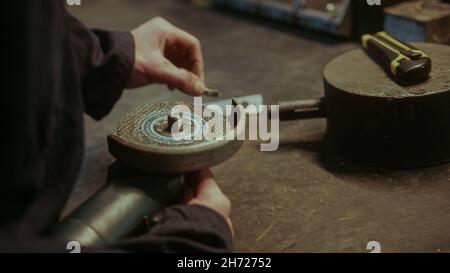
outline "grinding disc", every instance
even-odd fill
[[[128,114],[119,122],[116,134],[108,136],[108,143],[111,154],[123,163],[145,171],[160,173],[183,173],[210,167],[220,163],[227,159],[237,152],[243,141],[225,139],[224,133],[215,135],[214,129],[208,127],[212,117],[205,117],[194,113],[194,105],[177,102],[163,102],[152,105],[147,105],[140,107]],[[191,128],[188,130],[179,130],[179,135],[173,135],[168,129],[171,110],[176,106],[181,104],[187,106],[190,111],[185,111],[181,113],[180,117],[177,121],[180,128]],[[228,120],[224,117],[216,117],[220,122],[213,127],[223,129],[218,132],[226,131]],[[235,128],[231,128],[230,134],[234,135]],[[208,112],[208,108],[203,107],[202,111]],[[241,115],[240,123],[246,117]]]

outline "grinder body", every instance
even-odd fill
[[[166,175],[147,173],[139,179],[121,178],[114,179],[108,182],[98,191],[83,204],[77,208],[58,225],[55,231],[56,236],[68,240],[75,240],[84,246],[94,246],[111,244],[119,240],[130,233],[141,223],[145,223],[153,217],[158,212],[166,206],[173,202],[181,189],[184,181],[184,175]]]

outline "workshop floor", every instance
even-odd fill
[[[368,252],[366,246],[369,241],[379,241],[383,252],[429,252],[450,251],[450,164],[429,168],[399,171],[372,169],[350,165],[330,155],[325,161],[319,158],[321,143],[326,127],[325,120],[313,120],[281,123],[281,145],[277,152],[260,152],[258,143],[246,142],[238,154],[227,162],[212,168],[221,186],[233,203],[232,217],[235,229],[235,249],[239,252]],[[110,29],[128,30],[155,16],[161,16],[198,37],[203,43],[207,84],[222,91],[224,97],[262,93],[268,105],[278,101],[319,97],[323,93],[322,78],[322,67],[335,56],[358,45],[305,31],[293,31],[287,27],[216,10],[196,8],[182,1],[160,0],[82,1],[81,5],[68,9],[88,25]],[[137,106],[158,101],[189,98],[176,92],[170,92],[163,86],[154,85],[136,90],[127,90],[110,115],[98,123],[86,117],[86,155],[82,173],[64,213],[68,213],[103,184],[106,168],[113,159],[107,154],[106,135],[114,131],[119,118]]]

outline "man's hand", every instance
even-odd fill
[[[199,171],[192,173],[186,174],[186,186],[184,190],[184,194],[185,202],[190,205],[201,205],[209,208],[213,210],[222,215],[230,227],[233,232],[230,216],[231,208],[231,204],[229,199],[224,194],[221,190],[217,184],[213,175],[208,168],[205,170]]]
[[[165,84],[171,89],[175,88],[191,95],[198,96],[202,94],[205,87],[203,83],[204,77],[202,52],[200,43],[198,39],[186,32],[174,26],[162,18],[156,17],[135,29],[131,32],[135,41],[135,62],[131,77],[128,83],[129,88],[139,87],[147,84],[156,83]]]

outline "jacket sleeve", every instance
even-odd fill
[[[84,107],[84,111],[94,119],[99,120],[109,113],[117,100],[119,99],[132,71],[134,60],[134,40],[130,32],[108,31],[97,29],[91,30],[87,28],[76,18],[68,14],[69,31],[71,32],[73,50],[81,80]]]
[[[189,252],[215,252],[220,253],[231,252],[233,249],[233,240],[230,228],[223,217],[214,211],[206,207],[199,205],[178,205],[167,208],[162,214],[161,221],[146,234],[136,238],[132,238],[121,242],[115,246],[129,252],[180,252],[184,253]]]

